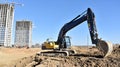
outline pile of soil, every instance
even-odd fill
[[[112,54],[107,57],[103,58],[101,57],[99,51],[98,52],[96,48],[89,48],[89,51],[86,51],[82,52],[83,50],[83,48],[81,51],[81,48],[76,47],[78,48],[77,51],[77,52],[81,52],[80,54],[74,55],[75,56],[63,57],[57,57],[41,56],[36,55],[34,56],[24,58],[16,64],[15,63],[14,67],[120,67],[120,47],[113,48],[115,49],[113,51]]]

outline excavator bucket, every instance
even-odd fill
[[[99,50],[103,53],[103,57],[106,57],[111,54],[112,50],[113,50],[113,46],[111,42],[103,41],[105,40],[100,40],[98,45],[97,46]]]

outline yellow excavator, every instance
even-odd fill
[[[81,14],[76,17],[71,21],[65,24],[61,29],[59,33],[57,41],[48,41],[50,40],[45,41],[42,45],[42,50],[46,50],[44,51],[43,51],[39,54],[44,55],[55,55],[66,56],[70,56],[71,54],[75,54],[75,51],[70,49],[68,49],[71,45],[70,37],[68,36],[66,36],[66,34],[67,32],[75,27],[85,21],[87,21],[88,26],[89,30],[92,43],[93,44],[95,44],[98,49],[102,52],[103,56],[104,57],[105,57],[111,54],[112,50],[113,50],[113,46],[112,43],[108,42],[104,40],[99,39],[98,36],[96,25],[95,19],[95,15],[94,14],[90,8],[89,8]]]

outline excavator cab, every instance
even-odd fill
[[[49,41],[49,39],[47,39],[42,45],[42,49],[45,50],[53,49],[54,50],[58,50],[59,49],[59,45],[54,41]],[[60,45],[64,48],[63,49],[69,48],[71,45],[70,37],[68,36],[64,36],[63,40],[62,41],[62,45]]]
[[[70,48],[71,47],[71,43],[70,38],[69,36],[65,36],[63,39],[63,47],[66,48]]]

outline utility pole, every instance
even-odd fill
[[[89,38],[87,33],[87,46],[89,46]]]

